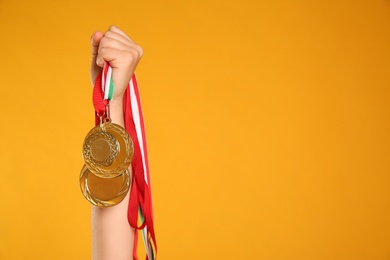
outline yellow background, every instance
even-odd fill
[[[79,190],[78,177],[82,166],[81,145],[85,135],[94,124],[89,77],[90,36],[94,30],[105,30],[113,23],[125,31],[146,51],[137,71],[140,84],[148,136],[159,259],[258,259],[275,260],[349,259],[381,260],[390,259],[390,102],[390,1],[309,1],[200,0],[54,1],[22,1],[0,0],[0,147],[1,186],[0,191],[0,260],[43,259],[90,259],[90,207]]]

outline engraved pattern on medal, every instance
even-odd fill
[[[108,166],[112,164],[116,158],[119,152],[119,145],[117,139],[109,133],[103,131],[99,131],[92,134],[88,139],[85,144],[84,149],[84,153],[87,159],[88,159],[92,162],[97,166]]]
[[[118,125],[108,122],[106,122],[93,128],[87,135],[84,140],[82,153],[85,164],[92,173],[102,178],[112,178],[120,175],[127,169],[131,162],[134,150],[132,139],[124,128]]]

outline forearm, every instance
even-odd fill
[[[113,259],[120,260],[125,260],[132,259],[133,244],[134,238],[134,230],[129,226],[127,218],[127,213],[129,197],[129,193],[122,202],[115,206],[107,208],[100,208],[93,206],[92,209],[92,260],[109,260]],[[123,104],[123,98],[118,98],[110,102],[110,117],[113,123],[117,124],[124,127]]]
[[[113,98],[110,103],[110,117],[113,123],[124,127],[123,102],[123,96],[129,81],[138,63],[142,56],[142,48],[135,44],[125,33],[115,26],[111,26],[104,34],[99,31],[95,32],[91,38],[92,51],[91,78],[94,81],[102,70],[103,64],[108,63],[112,69],[112,78],[115,86],[113,96]],[[132,259],[134,242],[134,231],[129,224],[127,216],[129,199],[129,192],[120,204],[106,208],[99,208],[92,205],[92,260],[127,260]],[[128,168],[132,176],[131,167]]]
[[[123,97],[119,97],[117,98],[112,100],[109,105],[110,111],[110,117],[113,123],[120,125],[122,127],[124,127],[123,105]]]

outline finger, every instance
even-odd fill
[[[116,39],[110,37],[104,36],[100,42],[99,47],[99,51],[103,48],[114,48],[120,50],[125,50],[129,48],[131,43],[127,44],[123,43],[123,42]]]
[[[125,51],[133,49],[138,52],[141,57],[143,54],[143,49],[139,46],[133,42],[127,41],[127,43],[122,43],[124,42],[108,37],[104,36],[102,40],[100,41],[99,50],[99,51],[103,48],[110,48],[117,49],[123,51]]]
[[[143,55],[143,48],[138,45],[129,37],[121,30],[117,27],[113,25],[109,27],[109,30],[104,34],[112,38],[114,38],[124,43],[133,48],[137,49],[141,56]]]
[[[133,40],[129,37],[121,30],[117,27],[113,25],[112,24],[109,28],[109,31],[111,31],[119,34],[131,41]]]
[[[137,64],[142,55],[136,49],[132,48],[130,48],[126,50],[119,50],[114,48],[104,47],[104,48],[100,49],[99,53],[97,57],[96,62],[97,65],[102,67],[103,66],[105,62],[109,62],[110,66],[114,68],[117,68],[121,66],[127,66],[131,64]]]
[[[98,49],[100,42],[103,37],[103,33],[99,31],[97,31],[93,33],[90,40],[92,49],[91,69],[91,73],[90,75],[92,84],[94,84],[95,81],[98,74],[101,70],[101,68],[97,65],[96,61],[98,54]]]
[[[131,42],[127,40],[127,43],[123,43],[122,41],[109,37],[108,37],[105,35],[101,40],[99,46],[99,53],[101,49],[106,48],[115,49],[123,51],[130,51],[131,53],[132,49],[133,49],[138,52],[138,56],[142,56],[143,54],[143,49],[139,46],[133,42]]]
[[[105,32],[104,36],[108,36],[107,37],[115,39],[122,42],[123,43],[128,45],[135,42],[132,41],[132,40],[127,37],[126,37],[123,35],[116,32],[110,31],[106,31],[108,32]]]
[[[98,51],[98,49],[100,42],[103,37],[103,33],[99,31],[97,31],[93,33],[91,37],[92,54],[92,55],[96,55]]]

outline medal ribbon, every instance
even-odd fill
[[[128,219],[130,226],[136,230],[134,240],[133,259],[138,260],[137,251],[138,234],[137,230],[141,230],[146,251],[146,260],[156,260],[157,248],[154,226],[152,203],[149,168],[145,129],[138,84],[134,73],[126,89],[123,100],[123,107],[125,128],[133,141],[134,149],[134,153],[131,165],[132,169],[132,182],[128,210]],[[104,119],[106,116],[106,106],[112,98],[114,90],[114,85],[112,79],[112,69],[106,63],[101,74],[97,78],[95,82],[93,94],[93,102],[96,113],[96,125],[100,123],[100,115]]]

